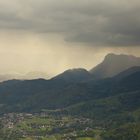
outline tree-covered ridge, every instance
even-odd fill
[[[104,140],[139,140],[140,138],[140,123],[128,123],[112,130],[109,130],[103,133],[102,136]]]

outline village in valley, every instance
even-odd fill
[[[55,115],[49,115],[45,112],[40,112],[42,113],[32,113],[34,114],[26,113],[10,113],[2,115],[1,114],[0,121],[0,138],[2,138],[2,140],[100,140],[100,133],[104,130],[98,127],[95,127],[92,120],[88,118],[79,117],[79,118],[68,116],[62,116],[58,115],[54,116]]]

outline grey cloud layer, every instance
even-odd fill
[[[138,0],[78,0],[27,0],[29,1],[21,0],[11,0],[13,1],[5,0],[6,1],[0,0],[0,29],[23,30],[36,33],[41,33],[46,34],[53,33],[58,34],[64,37],[65,41],[74,42],[78,42],[87,43],[92,45],[105,46],[140,46],[140,40],[139,38],[140,34],[140,1]]]

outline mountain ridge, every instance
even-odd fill
[[[106,55],[103,61],[99,64],[90,70],[89,72],[94,75],[97,79],[101,79],[109,77],[112,77],[129,68],[135,66],[140,66],[140,57],[136,57],[132,55],[126,55],[122,54],[118,55],[111,53],[107,55]]]
[[[72,82],[80,82],[88,80],[92,78],[93,77],[86,69],[80,68],[76,68],[72,69],[69,69],[58,75],[50,79],[53,80],[62,80]]]

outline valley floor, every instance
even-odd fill
[[[103,130],[103,129],[95,127],[92,120],[88,118],[77,117],[65,116],[56,116],[48,115],[45,113],[28,114],[26,113],[10,113],[2,116],[1,115],[0,122],[0,130],[1,128],[0,135],[0,140],[101,140],[100,135]]]
[[[139,121],[130,121],[122,124],[117,125],[114,127],[110,126],[103,129],[103,125],[97,125],[95,120],[88,118],[64,115],[60,114],[48,114],[45,112],[41,112],[43,113],[36,113],[32,114],[24,113],[11,113],[5,114],[0,116],[0,140],[140,140],[140,125]]]

